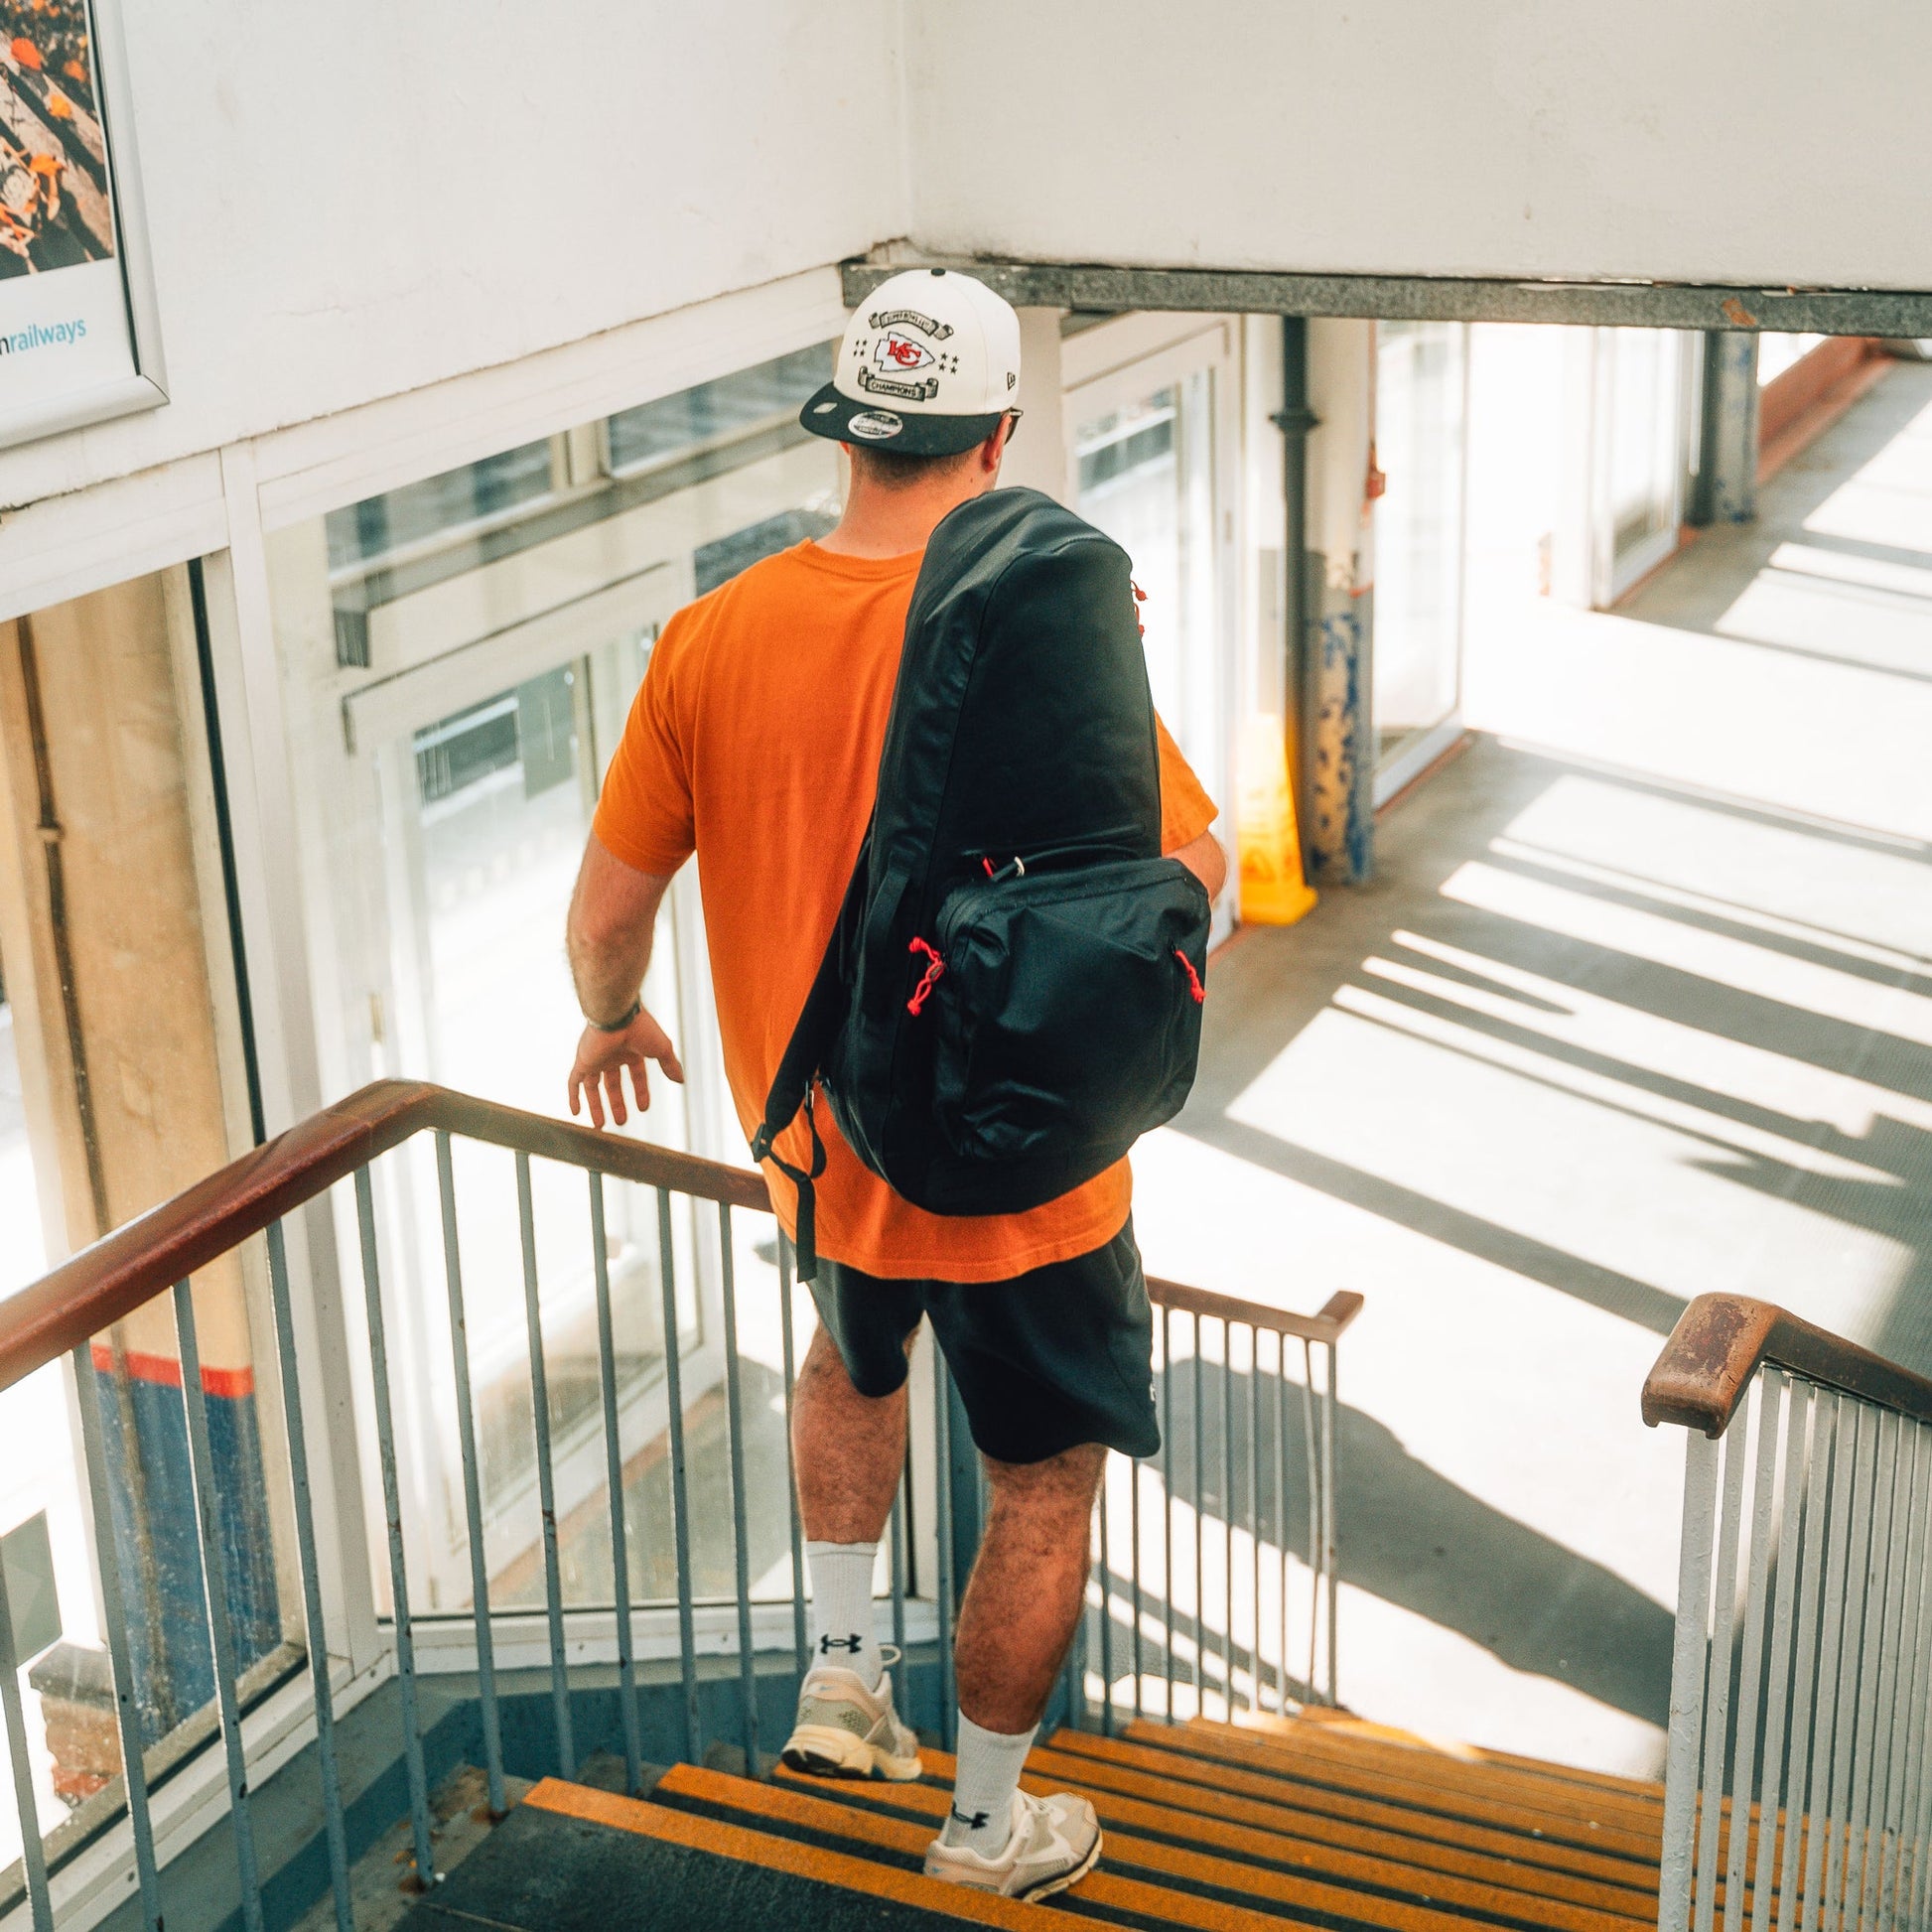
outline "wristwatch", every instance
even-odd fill
[[[615,1035],[626,1031],[642,1011],[641,995],[639,994],[624,1013],[615,1021],[607,1023],[597,1021],[586,1016],[588,1025],[593,1029],[602,1033]]]

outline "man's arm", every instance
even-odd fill
[[[1211,901],[1217,898],[1227,879],[1227,861],[1219,841],[1210,830],[1169,855],[1185,866],[1200,880]]]
[[[645,1061],[655,1059],[666,1076],[681,1083],[684,1074],[668,1035],[642,1007],[620,1031],[608,1032],[594,1023],[621,1019],[637,999],[651,953],[655,919],[670,878],[642,873],[615,858],[594,834],[589,838],[568,914],[566,944],[580,1007],[589,1022],[580,1039],[567,1086],[572,1116],[587,1102],[592,1125],[604,1128],[607,1104],[612,1122],[621,1126],[628,1119],[622,1073],[628,1068],[636,1107],[641,1113],[650,1104]]]

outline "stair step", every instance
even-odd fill
[[[1663,1818],[1629,1818],[1627,1801],[1605,1793],[1606,1804],[1592,1805],[1586,1794],[1570,1800],[1527,1788],[1531,1781],[1503,1772],[1507,1785],[1495,1784],[1479,1766],[1455,1766],[1393,1746],[1379,1746],[1414,1761],[1392,1767],[1331,1737],[1317,1747],[1304,1739],[1262,1738],[1226,1727],[1197,1728],[1187,1724],[1131,1724],[1126,1731],[1129,1741],[1278,1776],[1296,1785],[1383,1803],[1518,1836],[1656,1864],[1664,1847]]]
[[[1093,1801],[1107,1835],[1101,1870],[1257,1900],[1304,1922],[1395,1932],[1450,1932],[1473,1921],[1552,1932],[1629,1932],[1632,1925],[1654,1926],[1655,1902],[1616,1914],[1342,1852],[1313,1842],[1290,1839],[1237,1822],[1229,1811],[1210,1817],[1131,1796],[1082,1780],[1081,1771],[1102,1768],[1049,1750],[1037,1758],[1022,1784],[1035,1794],[1072,1788]],[[809,1788],[846,1807],[918,1820],[917,1834],[929,1838],[946,1817],[952,1760],[930,1750],[924,1753],[930,1784],[831,1783],[781,1771],[780,1782],[793,1789]]]
[[[804,1850],[823,1841],[855,1848],[856,1857],[827,1849],[821,1856],[844,1857],[852,1863],[884,1855],[897,1863],[879,1867],[908,1876],[917,1867],[950,1802],[945,1792],[923,1785],[847,1786],[828,1780],[804,1790],[795,1778],[761,1784],[681,1764],[668,1771],[655,1790],[676,1805],[695,1807],[701,1817],[722,1811],[732,1819],[748,1819]],[[1109,1838],[1102,1864],[1065,1896],[1077,1900],[1082,1920],[1136,1926],[1191,1928],[1191,1932],[1234,1932],[1285,1916],[1255,1902],[1259,1894],[1250,1885],[1237,1886],[1238,1900],[1210,1895],[1217,1861],[1174,1858],[1147,1863]],[[896,1816],[891,1808],[841,1801],[848,1789],[911,1800],[916,1816]],[[1041,1906],[1025,1906],[1023,1924],[1036,1925]],[[920,1878],[931,1891],[949,1895],[959,1889]],[[1192,1880],[1201,1890],[1166,1882],[1173,1877]],[[1072,1914],[1057,1914],[1063,1923],[1074,1923]]]
[[[1059,1910],[1050,1901],[1033,1904],[976,1893],[924,1877],[917,1869],[803,1843],[799,1837],[729,1822],[693,1812],[546,1778],[527,1795],[521,1808],[638,1838],[737,1867],[775,1874],[772,1897],[748,1910],[738,1872],[709,1867],[722,1908],[702,1921],[707,1926],[825,1924],[883,1932],[962,1922],[1029,1932],[1075,1932],[1091,1919]],[[592,1901],[584,1926],[696,1926],[697,1895],[655,1901],[663,1910],[640,1920],[633,1900],[603,1895]],[[717,1780],[756,1793],[768,1788],[681,1766],[670,1774]],[[849,1902],[812,1907],[804,1886],[830,1887]],[[862,1916],[849,1900],[855,1893],[871,1908]],[[489,1913],[484,1925],[518,1924]],[[553,1932],[553,1927],[531,1921],[532,1932]]]
[[[1661,1806],[1664,1795],[1663,1782],[1567,1765],[1475,1745],[1444,1743],[1417,1733],[1379,1725],[1343,1713],[1326,1713],[1314,1707],[1287,1720],[1268,1713],[1247,1714],[1232,1727],[1267,1735],[1286,1729],[1304,1729],[1316,1726],[1336,1734],[1394,1743],[1402,1747],[1432,1751],[1461,1761],[1522,1771],[1553,1779],[1651,1799]]]
[[[1470,1764],[1377,1740],[1340,1737],[1318,1725],[1307,1725],[1298,1733],[1257,1733],[1222,1725],[1191,1723],[1170,1725],[1142,1721],[1128,1726],[1129,1739],[1374,1796],[1463,1819],[1655,1862],[1661,1854],[1662,1807],[1618,1793],[1589,1791],[1522,1772]]]
[[[1170,1787],[1169,1802],[1203,1808],[1217,1807],[1222,1794],[1234,1793],[1293,1815],[1280,1820],[1277,1828],[1302,1833],[1331,1833],[1336,1823],[1371,1832],[1401,1848],[1393,1855],[1444,1869],[1437,1855],[1421,1848],[1449,1848],[1521,1868],[1515,1881],[1529,1888],[1534,1871],[1561,1873],[1642,1898],[1642,1915],[1653,1917],[1658,1874],[1658,1851],[1645,1857],[1594,1844],[1581,1845],[1546,1835],[1503,1808],[1487,1807],[1494,1822],[1482,1822],[1385,1794],[1363,1794],[1327,1780],[1311,1780],[1264,1757],[1246,1764],[1226,1755],[1169,1745],[1164,1727],[1154,1726],[1147,1735],[1108,1739],[1084,1732],[1061,1731],[1050,1741],[1056,1750],[1138,1771]]]

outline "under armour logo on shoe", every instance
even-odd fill
[[[983,1831],[990,1821],[990,1813],[982,1811],[968,1815],[961,1812],[955,1804],[949,1809],[952,1820],[973,1831]]]
[[[819,1641],[819,1650],[821,1655],[827,1655],[836,1650],[856,1655],[864,1648],[864,1640],[860,1634],[853,1633],[843,1638],[836,1638],[829,1635],[822,1635]]]

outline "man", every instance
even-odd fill
[[[673,872],[696,851],[727,1076],[747,1136],[754,1130],[834,921],[869,819],[907,609],[926,539],[944,513],[993,486],[1018,416],[1019,318],[983,284],[955,273],[919,270],[885,283],[847,329],[835,377],[800,412],[804,427],[845,445],[851,487],[836,530],[756,565],[677,615],[657,642],[600,802],[570,912],[569,951],[586,1025],[568,1086],[596,1124],[626,1119],[625,1069],[638,1107],[647,1106],[646,1061],[681,1080],[673,1042],[638,1002],[656,912]],[[990,1483],[992,1511],[957,1623],[958,1767],[949,1822],[925,1861],[929,1875],[1015,1897],[1040,1897],[1076,1881],[1098,1859],[1100,1830],[1084,1799],[1021,1795],[1019,1774],[1084,1604],[1090,1516],[1107,1447],[1142,1455],[1159,1448],[1150,1380],[1151,1313],[1131,1225],[1127,1164],[1027,1214],[947,1219],[911,1207],[860,1164],[821,1107],[827,1166],[818,1185],[818,1328],[798,1378],[793,1449],[811,1582],[816,1661],[803,1686],[786,1762],[828,1774],[919,1775],[916,1738],[898,1720],[872,1610],[875,1559],[904,1462],[906,1354],[921,1316],[929,1317],[955,1377]],[[1209,799],[1162,731],[1163,844],[1217,894],[1226,876]],[[794,1190],[769,1170],[780,1220],[793,1226]],[[803,1123],[795,1123],[784,1151],[804,1165]]]

